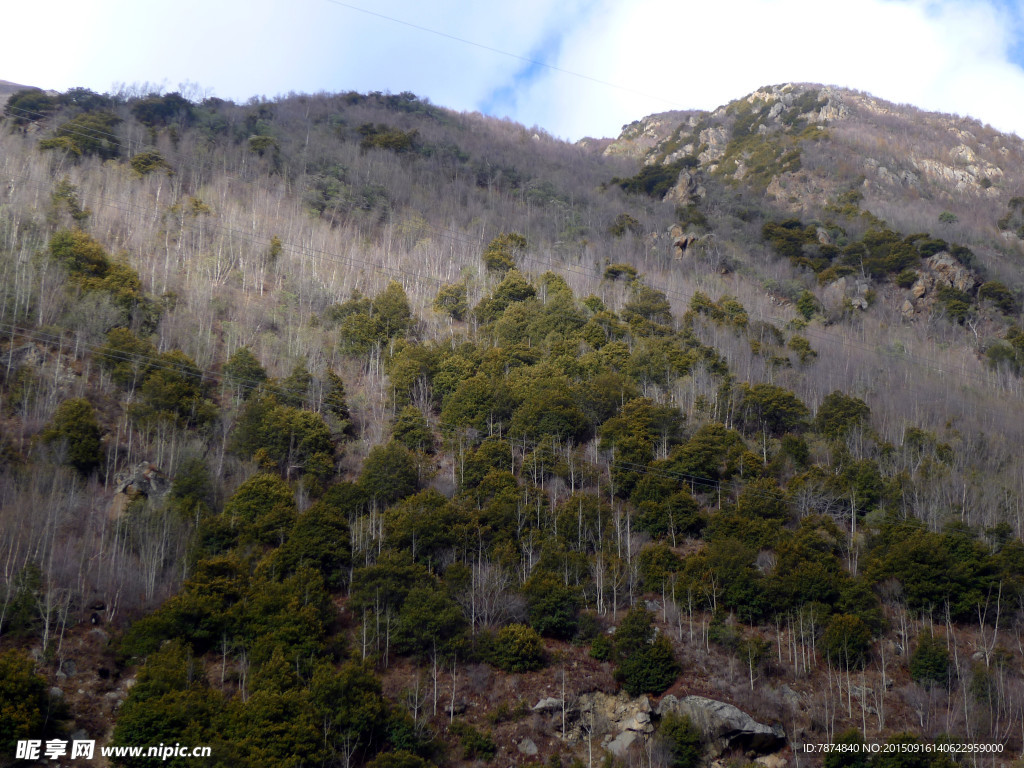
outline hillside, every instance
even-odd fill
[[[210,745],[214,765],[428,766],[478,763],[699,765],[716,759],[773,766],[822,763],[812,744],[903,744],[903,751],[959,741],[1006,765],[1024,750],[1024,488],[1021,309],[1024,250],[1024,142],[976,124],[818,85],[769,86],[715,111],[656,114],[625,127],[620,137],[570,145],[506,121],[450,111],[410,94],[297,95],[242,104],[170,94],[16,91],[6,104],[0,142],[0,700],[24,701],[0,741],[54,736],[96,738],[101,745]],[[940,748],[919,764],[948,765]]]

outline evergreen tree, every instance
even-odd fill
[[[100,467],[103,461],[99,427],[94,410],[89,401],[83,398],[78,398],[65,401],[59,405],[46,429],[42,433],[42,439],[56,449],[62,456],[63,462],[73,467],[83,476],[87,476]]]

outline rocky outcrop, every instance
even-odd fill
[[[152,463],[144,461],[132,468],[119,473],[116,477],[115,495],[111,502],[109,513],[111,518],[115,519],[124,513],[134,500],[141,498],[149,498],[161,496],[170,489],[170,479]]]
[[[737,750],[772,753],[786,745],[786,735],[781,726],[761,724],[735,706],[719,701],[698,696],[687,696],[679,700],[670,694],[662,700],[656,711],[660,717],[670,712],[686,715],[701,732],[705,741],[717,755],[728,750]]]
[[[681,206],[695,204],[706,196],[706,189],[700,181],[697,173],[685,169],[680,172],[676,185],[670,189],[666,196],[667,200]]]
[[[672,135],[678,125],[684,122],[695,120],[695,115],[703,114],[696,111],[672,111],[648,116],[624,126],[621,135],[603,150],[604,156],[620,156],[641,158]]]
[[[942,251],[924,260],[924,269],[918,271],[917,278],[910,288],[910,297],[902,303],[901,312],[906,317],[910,317],[929,308],[938,298],[938,291],[944,287],[952,288],[967,294],[973,294],[979,284],[979,280],[975,272],[955,259],[949,252]]]
[[[869,293],[871,289],[871,281],[865,278],[850,279],[846,277],[840,277],[825,288],[823,296],[823,302],[829,309],[840,309],[843,305],[844,301],[848,301],[852,307],[865,311],[869,305]]]
[[[967,293],[971,292],[977,284],[977,280],[972,270],[963,265],[947,252],[943,251],[928,258],[925,262],[931,274],[933,285],[940,286],[948,286]]]
[[[535,742],[529,738],[524,738],[516,745],[519,752],[528,757],[536,756],[539,750]]]
[[[656,721],[669,712],[686,715],[701,732],[709,757],[715,758],[732,749],[768,755],[786,746],[786,735],[781,726],[760,723],[743,711],[727,703],[698,696],[675,697],[669,694],[654,708],[647,696],[632,698],[621,692],[616,695],[595,692],[581,695],[567,710],[566,742],[573,745],[590,740],[617,757],[623,758],[633,745],[646,742],[656,730]],[[542,699],[533,708],[534,712],[560,717],[561,699]]]

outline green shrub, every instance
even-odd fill
[[[4,107],[4,115],[12,119],[18,126],[31,122],[36,122],[43,119],[53,112],[58,107],[58,100],[41,89],[37,88],[26,88],[14,92],[8,99]]]
[[[387,444],[375,446],[366,458],[358,483],[360,488],[367,497],[383,505],[387,506],[415,492],[418,478],[415,463],[408,449],[400,443],[393,440]]]
[[[413,151],[416,147],[418,136],[418,130],[413,130],[408,132],[382,124],[367,123],[360,126],[358,132],[362,138],[360,142],[360,149],[366,150],[374,148],[386,150],[398,153],[405,153]]]
[[[434,453],[434,436],[422,412],[419,408],[410,405],[403,408],[398,414],[392,433],[392,438],[410,450],[430,453]]]
[[[978,291],[978,299],[985,300],[992,302],[1002,313],[1009,315],[1016,313],[1018,306],[1016,298],[1006,285],[998,281],[989,281],[982,284]]]
[[[930,633],[922,633],[918,640],[918,644],[911,656],[909,668],[912,679],[916,682],[926,687],[939,686],[948,686],[950,682],[950,663],[949,654],[944,644],[939,641]]]
[[[84,397],[65,401],[59,405],[50,422],[41,435],[44,441],[54,447],[61,453],[63,462],[71,466],[84,476],[99,468],[104,459],[100,438],[100,431],[93,407]]]
[[[52,733],[60,712],[57,702],[51,700],[47,692],[47,681],[35,673],[32,661],[18,651],[8,650],[0,654],[0,749],[7,759],[14,756],[16,741],[27,739],[41,739]]]
[[[105,159],[111,159],[117,157],[120,151],[120,142],[112,132],[122,120],[110,112],[86,112],[75,117],[60,126],[51,138],[40,141],[39,145],[41,149],[61,149],[76,158],[92,155]]]
[[[834,737],[833,744],[840,748],[827,752],[823,762],[824,768],[869,768],[868,752],[864,749],[865,743],[864,737],[858,729],[853,728],[845,731]]]
[[[619,664],[616,675],[622,682],[624,688],[632,697],[643,693],[660,694],[674,682],[681,670],[670,641],[664,634],[656,634],[652,615],[640,604],[630,609],[620,623],[613,638],[614,654]]]
[[[512,624],[501,628],[493,642],[488,660],[500,669],[509,672],[523,672],[532,671],[542,668],[544,664],[544,650],[541,636],[530,626],[519,624]]]
[[[681,668],[675,656],[671,643],[667,637],[661,634],[649,646],[635,653],[620,663],[617,673],[621,677],[624,689],[633,697],[646,693],[659,695],[672,685],[680,674]]]
[[[258,359],[246,345],[237,349],[229,358],[223,369],[224,374],[228,382],[235,388],[238,395],[244,399],[248,399],[267,379],[267,373]]]
[[[864,401],[836,390],[825,397],[818,409],[814,423],[817,431],[833,439],[839,439],[855,426],[867,426],[870,416],[870,409]]]
[[[619,213],[609,228],[609,233],[616,237],[622,237],[628,232],[637,235],[641,233],[641,229],[640,222],[634,217],[627,213]]]
[[[193,118],[193,107],[178,91],[164,95],[154,94],[133,103],[131,107],[131,113],[139,122],[151,128],[167,125],[175,121],[185,123],[191,122]]]
[[[145,176],[156,171],[164,170],[168,175],[173,175],[173,170],[163,157],[157,151],[147,151],[138,153],[131,159],[130,164],[133,170],[141,176]]]
[[[696,768],[700,765],[702,753],[701,732],[687,716],[672,712],[668,712],[662,718],[658,731],[658,735],[663,744],[667,747],[670,754],[670,768]]]
[[[564,583],[564,579],[557,574],[539,569],[535,569],[523,590],[527,600],[527,608],[530,625],[541,635],[566,640],[572,638],[577,628],[577,614],[581,603],[578,589]]]
[[[503,275],[515,266],[515,257],[527,248],[527,239],[518,233],[506,233],[502,232],[489,243],[482,256],[485,266],[488,271]]]
[[[432,306],[436,311],[446,313],[454,319],[460,321],[464,319],[468,310],[467,287],[465,281],[440,287]]]
[[[229,519],[234,527],[250,531],[257,540],[266,543],[279,543],[290,528],[297,510],[293,492],[279,476],[267,474],[257,474],[242,484],[225,504],[224,516]]]
[[[797,310],[805,319],[810,320],[818,309],[818,302],[814,295],[810,292],[805,290],[801,293],[796,302],[796,306]]]
[[[604,279],[614,281],[620,278],[625,278],[627,282],[631,282],[636,279],[638,274],[636,269],[632,265],[621,263],[618,263],[607,266],[603,274]]]
[[[635,176],[623,179],[617,177],[612,179],[611,183],[617,185],[626,192],[630,194],[643,194],[656,200],[662,200],[675,183],[684,167],[692,167],[697,160],[693,158],[685,158],[669,164],[658,164],[646,165]]]
[[[469,724],[454,720],[449,727],[449,731],[455,734],[459,739],[463,748],[463,758],[467,760],[482,760],[487,762],[493,759],[497,752],[497,747],[490,733],[481,732]]]
[[[614,646],[610,637],[605,634],[600,634],[595,637],[592,642],[590,652],[590,656],[599,661],[606,661],[612,659],[614,652]]]
[[[918,274],[916,270],[910,268],[902,270],[895,278],[895,281],[898,286],[905,289],[911,288],[916,282],[918,278]]]
[[[871,645],[870,631],[865,623],[858,617],[845,614],[837,614],[830,621],[825,630],[822,641],[823,652],[827,660],[836,668],[863,667]]]

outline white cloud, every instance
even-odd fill
[[[623,123],[648,113],[673,108],[711,109],[764,85],[786,82],[820,82],[864,90],[882,98],[935,110],[967,114],[1024,136],[1024,70],[1010,58],[1014,43],[1019,41],[1020,3],[1013,9],[981,0],[863,0],[841,3],[823,3],[818,0],[732,0],[715,4],[656,0],[607,0],[604,11],[570,34],[557,65],[657,95],[671,105],[608,88],[595,92],[588,84],[551,72],[533,87],[531,100],[544,114],[526,117],[524,121],[541,123],[560,136],[613,135]]]
[[[246,0],[97,0],[86,9],[71,0],[53,0],[42,4],[14,3],[4,12],[7,30],[45,30],[45,34],[9,33],[0,52],[0,78],[60,89],[81,85],[105,91],[115,82],[162,82],[172,89],[187,79],[234,100],[293,91],[410,90],[441,105],[470,110],[488,106],[528,125],[538,124],[558,136],[616,135],[622,125],[656,111],[691,108],[712,109],[762,85],[795,81],[821,82],[865,90],[885,99],[971,116],[1024,136],[1024,69],[1012,58],[1023,53],[1024,0],[719,0],[524,0],[514,5],[463,0],[352,0],[351,4],[405,22],[400,23],[346,7],[348,0]],[[592,80],[544,69],[523,80],[526,63],[488,48],[528,58],[551,56],[549,63]],[[476,45],[436,35],[415,26],[443,32]],[[593,79],[619,84],[623,89],[595,83]]]

